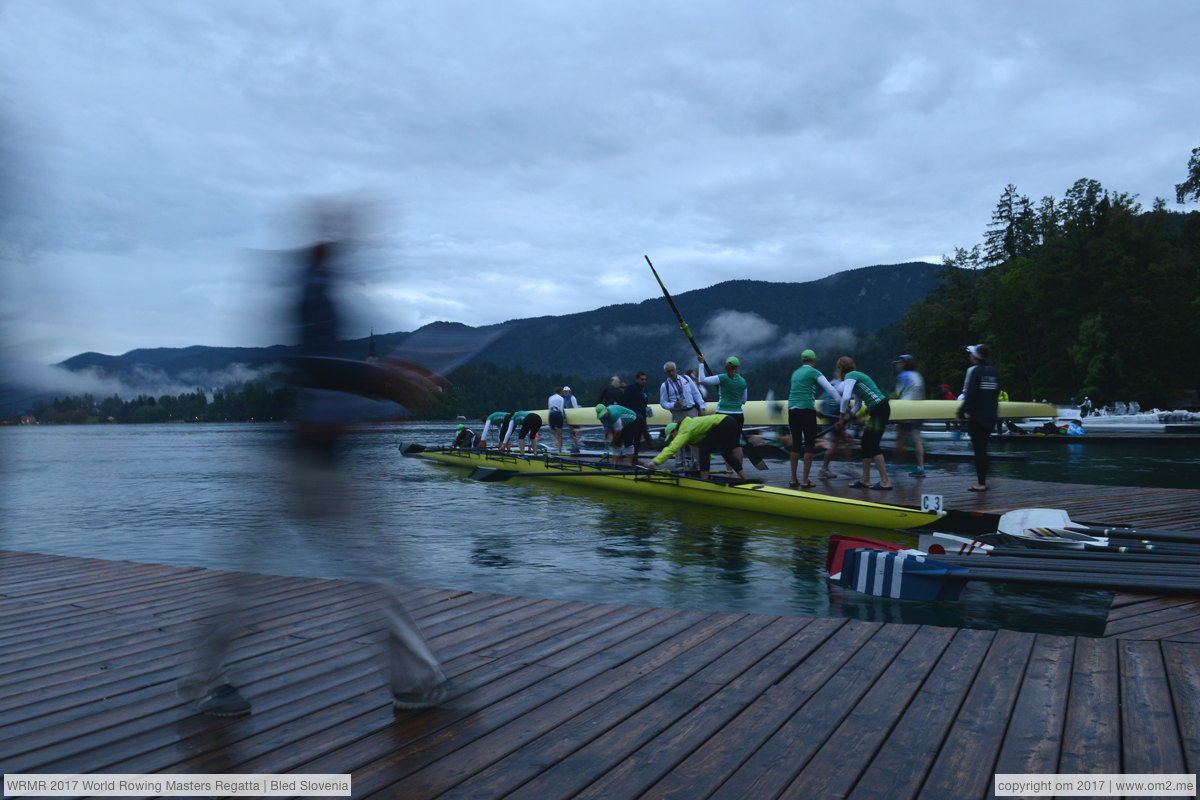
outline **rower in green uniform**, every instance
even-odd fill
[[[736,441],[741,441],[744,418],[743,406],[748,398],[748,385],[744,377],[740,375],[740,360],[734,356],[727,357],[725,364],[725,374],[717,375],[706,375],[706,363],[703,355],[698,355],[699,371],[699,383],[719,386],[717,414],[732,416],[737,422],[737,430]],[[743,459],[740,444],[736,448],[735,454],[739,462]]]
[[[865,405],[869,417],[866,430],[861,438],[862,462],[862,478],[850,484],[851,488],[870,488],[880,490],[892,490],[880,444],[881,439],[890,417],[890,406],[886,396],[869,376],[857,370],[854,360],[848,356],[843,356],[837,361],[836,376],[842,381],[839,425],[844,425],[851,418],[858,405]],[[876,483],[870,484],[870,468],[872,461],[876,465],[880,478]],[[853,401],[856,408],[850,409]]]
[[[636,438],[641,436],[642,428],[634,423],[641,417],[637,412],[623,406],[614,404],[606,406],[602,403],[595,407],[596,415],[605,430],[606,450],[616,455],[614,464],[626,463],[631,466],[635,464]]]
[[[810,480],[810,472],[816,449],[817,427],[817,415],[815,401],[816,390],[820,388],[832,396],[836,391],[827,379],[814,365],[816,358],[813,350],[807,349],[801,353],[802,365],[792,373],[788,404],[788,418],[792,441],[790,456],[790,487],[795,488],[809,489],[815,486]],[[803,482],[797,479],[797,468],[803,453]]]
[[[497,411],[481,418],[485,424],[481,433],[479,447],[486,450],[490,430],[495,426],[498,438],[503,435],[504,423],[509,416],[509,412]]]
[[[508,419],[498,448],[503,452],[508,452],[510,448],[510,440],[514,432],[518,432],[519,450],[519,455],[524,455],[528,443],[531,453],[536,455],[537,451],[536,441],[542,424],[541,416],[535,412],[529,411],[520,411],[515,413]]]
[[[700,479],[709,478],[712,451],[719,449],[727,465],[743,480],[748,480],[742,469],[742,462],[737,452],[741,436],[741,422],[736,415],[711,414],[706,416],[685,418],[679,425],[670,443],[646,466],[652,470],[663,464],[684,446],[690,444],[699,447]]]

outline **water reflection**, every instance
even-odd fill
[[[430,587],[571,600],[768,614],[834,616],[1060,632],[1079,632],[1106,615],[1101,601],[1077,592],[969,585],[958,604],[919,604],[851,594],[828,584],[823,569],[829,533],[857,534],[913,545],[913,535],[797,521],[653,500],[541,479],[486,483],[469,480],[466,471],[398,455],[399,441],[434,440],[446,423],[389,424],[348,438],[345,470],[364,499],[359,508],[364,529],[376,531],[383,545],[403,555],[396,566]],[[270,454],[287,433],[281,425],[87,426],[0,431],[8,440],[7,454],[24,466],[13,473],[15,502],[4,507],[15,550],[213,567],[243,567],[230,555],[247,529],[257,530],[274,555],[261,569],[273,574],[344,578],[342,558],[306,556],[275,523]]]

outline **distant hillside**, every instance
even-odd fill
[[[749,366],[799,352],[807,347],[853,347],[854,331],[873,332],[901,319],[910,306],[929,292],[939,265],[920,262],[853,269],[808,283],[779,283],[745,280],[732,281],[672,296],[706,356],[714,360],[737,354]],[[666,358],[693,360],[692,352],[665,299],[660,296],[637,303],[616,305],[572,315],[511,321],[505,334],[475,357],[474,361],[518,366],[540,372],[567,372],[585,376],[657,369]]]
[[[824,356],[827,350],[854,352],[857,332],[873,334],[897,320],[932,287],[938,265],[918,262],[853,269],[806,284],[737,280],[679,294],[673,298],[707,356],[715,362],[737,354],[748,369],[811,347]],[[576,314],[523,319],[477,328],[450,322],[433,323],[411,333],[397,332],[373,336],[378,355],[396,353],[447,372],[461,364],[489,363],[517,367],[541,375],[556,373],[592,377],[613,374],[628,376],[641,369],[656,375],[665,359],[692,362],[692,352],[662,296],[635,303],[615,305]],[[140,349],[116,356],[85,352],[59,364],[68,370],[114,378],[153,395],[155,382],[174,387],[213,388],[274,371],[295,349],[279,345],[261,348],[204,347]],[[371,340],[364,338],[341,342],[338,354],[348,358],[365,358]]]

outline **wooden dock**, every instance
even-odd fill
[[[221,611],[230,572],[0,551],[0,767],[6,773],[352,773],[354,797],[479,798],[987,798],[995,773],[1200,773],[1200,646],[1197,604],[1118,598],[1108,637],[1093,638],[596,604],[419,588],[404,597],[458,687],[443,708],[395,713],[375,669],[368,587],[346,581],[247,575],[249,631],[233,652],[233,677],[254,705],[254,715],[230,720],[198,716],[174,691],[174,679],[189,660],[188,630],[198,621]]]

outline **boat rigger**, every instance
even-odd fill
[[[883,529],[909,529],[929,525],[939,520],[944,513],[800,491],[757,483],[708,480],[662,471],[651,471],[638,467],[616,468],[595,463],[546,455],[522,456],[492,451],[445,448],[426,448],[419,445],[401,447],[405,455],[418,456],[441,463],[474,469],[484,468],[515,473],[692,504],[700,504],[773,515]]]

